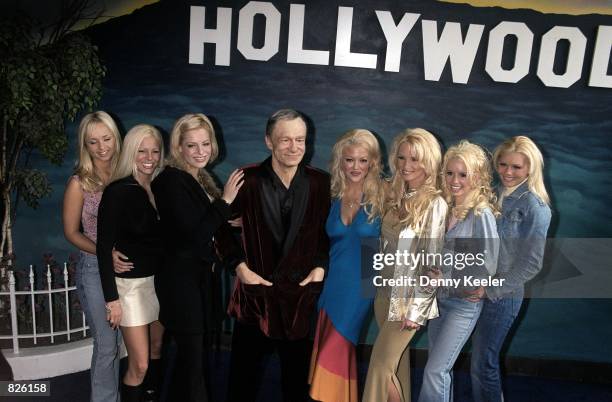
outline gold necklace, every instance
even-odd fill
[[[404,190],[404,192],[402,196],[402,199],[409,199],[413,197],[416,193],[418,191],[414,189],[410,189],[408,190]]]
[[[361,197],[360,195],[359,199],[344,199],[345,204],[351,209],[357,206],[361,205]]]

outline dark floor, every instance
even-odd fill
[[[522,376],[507,376],[504,380],[506,402],[612,402],[612,385],[593,384],[562,380],[556,380]],[[78,373],[57,377],[51,379],[51,396],[38,398],[30,397],[2,398],[3,402],[13,401],[18,402],[34,401],[59,402],[84,402],[88,401],[89,385],[89,370]],[[269,359],[264,376],[264,382],[258,402],[281,402],[279,375],[279,364],[277,358],[273,357]],[[229,358],[229,352],[222,351],[217,356],[217,360],[213,366],[213,384],[214,402],[222,402],[225,396]],[[467,402],[471,400],[469,375],[464,372],[456,372],[454,378],[454,402]],[[422,369],[414,369],[412,374],[413,396],[415,401],[420,388],[422,379]],[[361,367],[361,377],[365,374],[367,368],[364,363]]]

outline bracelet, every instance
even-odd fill
[[[110,302],[105,304],[105,309],[107,313],[110,313],[112,309],[112,306],[114,306],[110,303],[114,303],[116,300],[112,302]]]

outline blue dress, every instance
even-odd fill
[[[323,309],[331,320],[336,330],[343,336],[354,344],[357,344],[363,321],[372,303],[372,298],[365,298],[362,291],[361,264],[361,251],[360,247],[361,239],[367,237],[379,238],[381,221],[379,217],[368,223],[368,216],[363,207],[358,211],[350,225],[345,225],[341,218],[341,200],[335,199],[332,204],[326,224],[326,231],[330,240],[330,256],[329,270],[318,305],[319,309]]]
[[[368,223],[368,217],[363,207],[358,211],[350,225],[345,225],[341,219],[341,201],[336,199],[332,204],[326,224],[326,231],[330,240],[330,263],[322,294],[319,299],[319,312],[309,375],[310,395],[314,400],[326,402],[358,402],[358,373],[355,349],[363,322],[373,301],[371,297],[366,297],[362,294],[361,261],[361,239],[367,237],[380,237],[380,217]]]

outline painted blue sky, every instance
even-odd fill
[[[315,127],[313,164],[326,169],[331,147],[336,138],[348,129],[362,127],[374,130],[388,145],[396,133],[407,127],[424,127],[437,134],[447,147],[461,138],[467,138],[492,148],[506,137],[519,134],[531,135],[543,149],[547,165],[546,178],[554,200],[555,222],[552,234],[559,237],[605,237],[611,234],[610,183],[612,136],[612,97],[609,90],[587,87],[585,77],[570,89],[545,88],[533,72],[518,85],[493,83],[484,72],[484,44],[480,47],[468,85],[453,84],[450,80],[448,66],[439,82],[424,81],[419,27],[405,40],[401,73],[328,66],[310,66],[284,63],[282,53],[268,62],[246,61],[234,48],[231,67],[187,64],[188,27],[187,7],[173,2],[162,2],[142,8],[138,13],[110,21],[91,31],[108,70],[101,107],[117,115],[125,129],[142,122],[154,124],[168,132],[177,116],[198,110],[213,117],[218,123],[226,150],[224,160],[213,169],[222,180],[236,167],[266,158],[267,154],[262,138],[266,117],[279,107],[297,107],[311,117]],[[35,261],[44,252],[53,252],[64,258],[71,248],[63,238],[60,213],[63,188],[73,166],[75,151],[70,149],[62,167],[56,168],[42,161],[36,166],[48,172],[54,191],[35,211],[21,205],[15,227],[16,251],[23,261]],[[448,15],[486,21],[492,26],[498,18],[526,19],[537,36],[555,24],[555,17],[515,10],[500,17],[498,12],[444,3],[415,1],[411,8],[422,8],[423,15],[438,15],[441,21]],[[352,46],[359,51],[374,51],[384,45],[374,16],[362,12],[356,19]],[[335,24],[319,23],[316,30],[307,30],[305,39],[310,47],[320,48],[335,35]],[[593,20],[588,17],[573,17],[573,21],[594,39],[594,27],[606,19]],[[309,13],[321,14],[338,7],[313,1]],[[375,2],[378,8],[395,10],[396,2]],[[72,145],[75,141],[75,125],[69,125],[67,132]],[[285,13],[288,2],[278,1],[277,6]],[[154,30],[141,28],[156,25]]]
[[[578,237],[612,237],[612,194],[612,90],[588,87],[587,81],[597,25],[612,25],[610,15],[567,16],[524,10],[507,10],[422,0],[399,2],[390,0],[342,2],[342,6],[355,6],[352,51],[379,53],[378,69],[290,64],[286,63],[288,0],[273,1],[283,15],[279,53],[267,62],[246,60],[235,48],[238,11],[246,2],[206,1],[206,7],[233,6],[232,66],[188,65],[189,1],[161,1],[88,30],[108,69],[100,108],[115,114],[125,130],[139,123],[152,123],[168,133],[177,117],[196,110],[214,118],[224,147],[223,157],[212,169],[222,181],[236,167],[262,160],[269,154],[262,139],[267,116],[281,107],[295,107],[308,115],[314,124],[312,164],[326,169],[334,141],[346,130],[361,127],[373,130],[387,146],[396,134],[407,127],[423,127],[435,133],[447,147],[464,137],[492,148],[507,137],[523,133],[532,137],[543,150],[546,166],[546,182],[553,198],[553,222],[549,235],[559,238]],[[383,72],[385,42],[374,14],[375,9],[391,10],[396,16],[404,12],[418,13],[430,20],[484,24],[488,30],[501,21],[524,21],[535,34],[534,48],[529,75],[518,84],[496,83],[485,73],[486,35],[480,44],[468,85],[452,83],[448,64],[439,82],[424,80],[422,33],[419,22],[404,43],[400,73]],[[510,346],[510,354],[612,362],[607,340],[612,337],[612,326],[599,325],[610,315],[610,302],[532,300],[529,310]],[[40,262],[43,252],[53,252],[61,262],[74,250],[63,237],[61,222],[62,193],[75,159],[76,126],[72,123],[66,128],[71,147],[61,167],[36,159],[34,166],[47,172],[54,192],[34,211],[21,204],[14,231],[19,266]],[[555,25],[579,27],[588,40],[582,78],[569,89],[546,88],[535,75],[540,37]],[[338,4],[324,1],[307,2],[305,45],[313,49],[329,49],[333,52]],[[567,316],[580,316],[597,326],[567,326]],[[206,59],[214,58],[214,48],[206,47]]]

